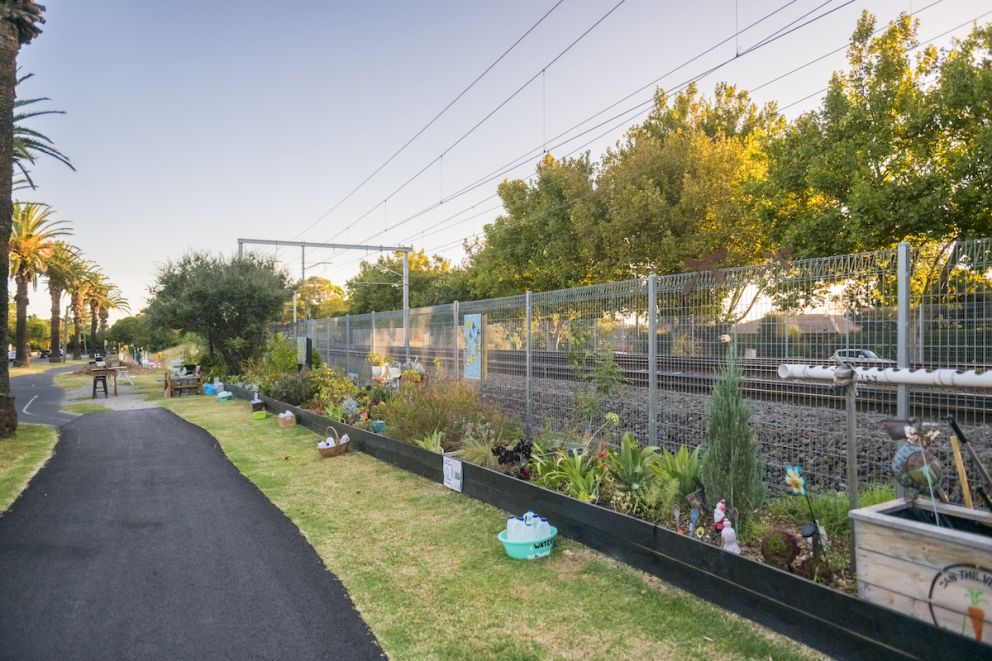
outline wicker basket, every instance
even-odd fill
[[[293,417],[289,418],[281,416],[277,416],[277,420],[279,428],[290,428],[296,426],[296,419],[295,414]]]
[[[317,448],[323,458],[325,458],[337,456],[345,453],[348,449],[350,443],[340,444],[340,437],[336,430],[332,426],[328,426],[325,433],[325,437],[333,435],[336,442],[335,446],[328,448]]]

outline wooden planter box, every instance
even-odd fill
[[[854,526],[859,597],[864,600],[894,609],[940,627],[992,646],[992,514],[958,506],[935,503],[940,525],[933,523],[934,502],[921,498],[914,507],[901,498],[881,504],[852,511],[850,515]]]
[[[804,643],[838,659],[918,659],[929,661],[939,658],[980,659],[985,647],[955,632],[914,620],[909,613],[866,601],[744,557],[729,554],[716,547],[601,506],[589,504],[502,473],[468,463],[462,463],[462,493],[508,512],[538,511],[558,527],[560,536],[568,537],[718,605]],[[443,456],[391,438],[332,421],[321,415],[262,396],[270,412],[293,411],[299,424],[321,435],[329,424],[351,437],[352,449],[439,483],[443,480]],[[236,397],[248,400],[254,395],[242,387],[230,386]]]

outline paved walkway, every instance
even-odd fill
[[[378,659],[382,653],[340,583],[330,574],[294,525],[233,467],[210,435],[162,408],[86,415],[65,426],[54,456],[0,521],[0,659]]]
[[[80,368],[77,364],[30,375],[11,377],[11,385],[15,400],[19,422],[44,424],[58,427],[74,419],[74,415],[60,411],[64,395],[62,390],[54,385],[53,378],[57,374]]]

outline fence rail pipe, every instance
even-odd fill
[[[657,419],[658,415],[657,378],[658,361],[657,356],[657,275],[649,275],[648,280],[647,306],[648,316],[648,362],[647,370],[648,388],[648,427],[649,441],[650,445],[656,445],[658,440]]]
[[[530,437],[532,433],[532,418],[533,412],[532,395],[532,293],[528,289],[525,294],[525,307],[526,313],[525,317],[526,331],[526,391],[525,395],[526,401],[526,410],[525,425],[527,437]]]

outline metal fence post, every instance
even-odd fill
[[[460,331],[459,308],[459,303],[456,299],[453,303],[453,344],[452,373],[455,378],[460,378],[461,374],[459,367],[459,341]]]
[[[910,264],[910,247],[908,243],[902,241],[898,244],[897,257],[897,367],[901,369],[909,369],[909,335],[910,315],[909,304]],[[897,418],[904,419],[909,418],[909,385],[897,385]]]
[[[525,337],[526,363],[526,414],[525,423],[526,435],[530,438],[532,431],[532,334],[532,296],[531,291],[527,290],[525,294],[525,313],[526,332]]]
[[[350,367],[352,346],[351,345],[350,315],[351,314],[346,314],[345,321],[345,351],[346,355],[345,358],[346,374],[351,372]]]
[[[375,353],[376,328],[375,317],[375,311],[371,311],[371,325],[370,348],[370,353]]]
[[[657,425],[657,340],[657,300],[656,291],[657,279],[656,275],[649,275],[648,280],[648,361],[647,368],[648,390],[648,432],[650,445],[657,445],[658,440]]]

